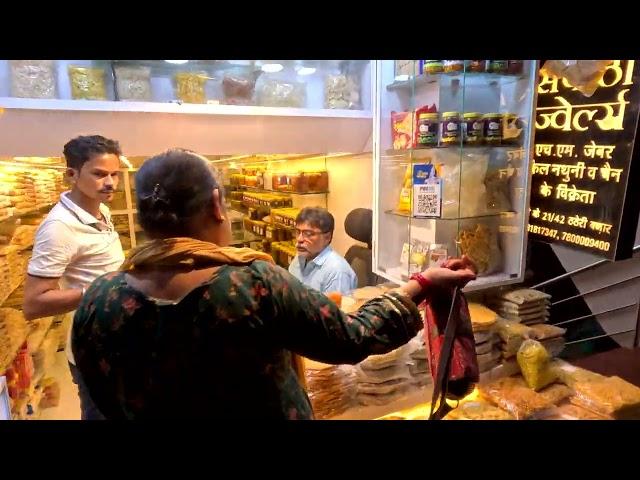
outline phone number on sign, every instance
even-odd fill
[[[604,251],[609,251],[610,247],[610,242],[599,240],[589,237],[566,232],[559,232],[558,230],[536,225],[529,224],[528,231],[531,233],[542,235],[557,240],[559,240],[590,248],[598,249]]]

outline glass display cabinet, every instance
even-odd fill
[[[538,61],[516,60],[387,60],[374,62],[374,242],[373,253],[375,273],[393,282],[406,281],[411,274],[438,263],[448,256],[466,254],[478,265],[479,278],[467,286],[468,291],[521,282],[524,274],[530,174],[532,154]]]

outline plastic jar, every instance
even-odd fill
[[[442,73],[443,71],[443,61],[441,60],[425,60],[424,63],[424,73],[427,74],[435,74]]]
[[[486,68],[486,60],[467,60],[466,63],[466,71],[469,72],[476,73],[480,73],[485,72]]]
[[[504,74],[508,72],[508,60],[488,60],[487,68],[487,72],[491,73],[500,74]]]
[[[443,69],[445,73],[458,73],[464,71],[464,60],[443,60]]]
[[[460,127],[460,118],[458,112],[446,112],[442,113],[441,130],[442,143],[446,145],[454,144],[460,141],[461,128]]]
[[[463,135],[463,143],[470,145],[477,145],[481,144],[484,137],[484,124],[481,113],[475,112],[468,112],[463,115],[462,131]]]
[[[502,142],[502,125],[503,115],[499,113],[488,113],[483,116],[484,122],[484,138],[486,144],[493,145],[500,145]]]
[[[437,113],[421,113],[418,120],[417,145],[419,147],[433,147],[438,145],[438,130],[439,122]]]

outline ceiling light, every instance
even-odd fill
[[[188,62],[190,60],[165,60],[165,62],[173,64],[184,64]]]
[[[267,63],[262,66],[262,71],[268,73],[274,73],[279,72],[284,68],[282,64],[276,63]]]
[[[309,75],[311,75],[315,73],[317,69],[314,67],[297,67],[296,70],[298,75],[304,76]]]

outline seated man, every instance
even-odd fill
[[[334,218],[327,210],[320,208],[303,208],[296,218],[296,225],[297,255],[289,266],[289,272],[307,286],[315,289],[323,293],[336,292],[347,294],[357,287],[357,278],[354,272],[346,260],[333,250],[330,244],[333,238]]]

